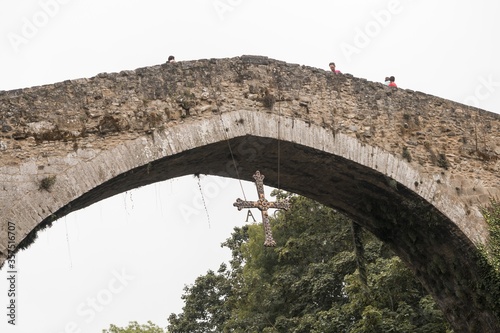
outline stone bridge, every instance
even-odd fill
[[[342,212],[392,247],[434,297],[456,332],[494,332],[500,325],[498,306],[491,299],[492,292],[482,282],[484,270],[477,261],[477,247],[489,241],[489,230],[480,210],[500,195],[500,115],[414,91],[391,88],[348,75],[335,75],[331,72],[256,56],[243,56],[229,59],[213,59],[166,64],[117,73],[102,73],[93,78],[70,80],[50,85],[0,92],[0,217],[0,264],[4,263],[10,249],[20,250],[33,242],[38,231],[65,215],[116,194],[141,186],[188,174],[210,174],[252,181],[252,175],[259,169],[266,177],[266,184],[306,196]]]

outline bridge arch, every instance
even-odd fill
[[[449,171],[449,165],[435,165],[436,153],[427,145],[411,151],[419,163],[406,156],[399,141],[413,128],[426,129],[412,112],[431,113],[444,108],[454,123],[471,121],[467,114],[459,120],[457,114],[466,113],[459,104],[408,91],[394,91],[382,86],[346,76],[332,78],[330,73],[269,60],[261,57],[222,61],[206,61],[169,68],[162,66],[109,76],[101,75],[98,99],[93,89],[86,92],[82,103],[76,103],[85,115],[94,121],[97,133],[80,133],[76,118],[62,122],[51,114],[25,125],[23,142],[34,140],[33,150],[48,147],[43,158],[11,156],[11,164],[2,166],[4,174],[13,174],[24,181],[22,191],[13,191],[8,184],[3,189],[16,198],[14,205],[2,208],[8,221],[15,221],[22,236],[21,247],[31,242],[38,229],[67,214],[113,195],[144,185],[188,174],[209,174],[250,180],[257,168],[266,175],[266,184],[306,196],[343,212],[392,247],[409,266],[436,300],[457,331],[493,331],[499,322],[494,309],[488,308],[487,294],[473,287],[481,285],[482,272],[474,255],[478,245],[487,242],[488,231],[479,209],[486,199],[497,194],[498,176],[484,172],[481,181],[465,179],[467,175]],[[123,87],[116,87],[121,80],[137,95],[140,91],[135,81],[156,81],[164,90],[152,89],[149,83],[143,93],[144,101],[133,100],[135,118],[138,111],[148,115],[150,128],[134,131],[121,115],[109,111],[131,101],[115,102]],[[493,169],[498,166],[494,155],[500,144],[498,136],[499,120],[495,115],[483,113],[492,137],[482,153],[491,157],[482,163]],[[167,126],[151,127],[161,103],[166,103],[171,119]],[[56,90],[68,95],[92,85],[88,81],[62,83]],[[445,161],[456,153],[450,142],[449,130],[444,130],[438,139],[447,152],[438,154]],[[10,92],[9,106],[26,103],[38,91],[28,90],[22,93]],[[164,74],[192,73],[175,79],[175,85],[182,83],[184,89],[168,96],[161,91],[173,89]],[[385,104],[391,111],[373,112],[396,95],[395,101]],[[50,157],[50,149],[61,146],[65,153]],[[296,83],[287,85],[275,76],[277,72]],[[251,101],[253,108],[239,103],[242,98]],[[68,108],[69,101],[55,103],[57,107]],[[308,76],[297,81],[300,75],[292,76],[295,70]],[[40,185],[44,179],[53,180],[46,188]],[[389,130],[395,137],[382,142],[375,140],[389,137]],[[108,99],[106,109],[95,106]],[[322,113],[320,103],[333,112]],[[312,87],[316,77],[316,89],[303,87],[304,83]],[[155,105],[153,109],[144,109],[144,104]],[[370,128],[361,132],[360,123]],[[475,133],[463,134],[464,141]],[[4,259],[6,248],[0,248]],[[367,114],[372,116],[367,126]],[[373,104],[374,99],[384,103]],[[456,149],[464,149],[465,143]]]

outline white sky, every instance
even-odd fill
[[[400,87],[424,92],[500,113],[500,50],[498,34],[500,30],[500,2],[489,0],[341,0],[337,1],[203,0],[141,0],[39,0],[9,1],[1,0],[0,8],[0,91],[50,83],[163,63],[171,53],[179,61],[206,58],[222,58],[251,54],[326,69],[330,61],[335,61],[340,71],[373,81],[383,81],[385,76],[394,75]],[[189,176],[152,185],[113,197],[57,221],[52,228],[41,233],[38,240],[29,249],[18,254],[17,326],[7,324],[7,275],[5,267],[0,274],[0,332],[99,332],[110,324],[125,325],[132,319],[142,323],[151,320],[164,327],[169,313],[181,311],[182,288],[208,269],[215,269],[231,255],[218,245],[229,236],[233,226],[242,226],[247,212],[239,212],[231,205],[242,193],[237,181],[213,177],[203,177],[200,182],[208,210],[202,204],[197,180]],[[252,183],[245,183],[245,193],[249,199],[257,197]]]

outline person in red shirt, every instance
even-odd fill
[[[395,82],[395,78],[396,77],[392,76],[389,78],[389,82],[388,86],[391,87],[397,87],[396,83]]]
[[[341,72],[338,70],[336,70],[336,66],[334,62],[330,62],[329,65],[330,68],[332,72],[336,74],[340,74]]]

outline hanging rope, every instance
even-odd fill
[[[200,192],[202,200],[207,217],[208,225],[210,229],[211,227],[210,218],[207,207],[204,196],[201,185],[200,176],[199,174],[195,174],[195,176],[197,179],[198,185]]]
[[[66,238],[68,253],[69,260],[70,262],[70,269],[72,269],[72,257],[70,247],[68,231],[66,217],[65,215],[64,220],[65,228]]]
[[[242,193],[244,200],[247,200],[246,197],[243,187],[241,179],[237,166],[230,142],[228,134],[225,129],[226,129],[224,122],[222,118],[222,113],[219,106],[219,102],[218,93],[215,89],[212,81],[213,75],[211,75],[210,80],[213,96],[215,97],[216,103],[217,113],[218,113],[222,128],[222,132],[227,143],[235,171]],[[220,91],[220,85],[218,85],[219,93]]]
[[[335,137],[336,132],[335,125],[335,119],[336,105],[336,101],[333,101],[334,97],[332,96],[334,95],[333,88],[333,84],[334,84],[332,75],[327,74],[327,77],[326,82],[328,91],[329,99],[329,106],[331,118],[331,128],[334,139]]]
[[[277,67],[273,69],[273,75],[276,82],[278,91],[276,100],[278,103],[278,113],[277,136],[277,187],[279,193],[281,190],[281,125],[283,118],[281,107],[282,102],[285,100],[282,89],[284,82],[282,71]]]
[[[364,288],[368,287],[366,264],[364,246],[362,238],[362,234],[363,230],[361,226],[353,221],[351,221],[351,230],[354,247],[355,257],[361,283]],[[329,105],[331,117],[332,124],[331,124],[333,136],[335,138],[336,131],[335,128],[335,113],[337,106],[337,101],[334,100],[335,90],[334,92],[333,86],[335,83],[333,77],[328,72],[326,80],[329,97]]]
[[[278,70],[278,77],[279,77],[278,84],[278,136],[278,153],[277,151],[278,159],[277,174],[278,192],[280,192],[280,174],[281,154],[281,122],[282,118],[281,109],[281,101],[282,97],[281,84],[281,76],[279,76],[279,72]]]

